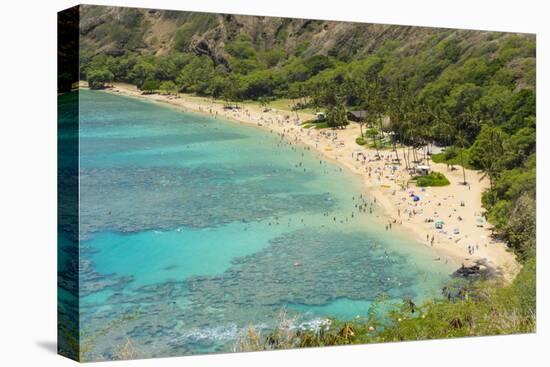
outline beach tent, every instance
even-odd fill
[[[323,112],[317,112],[316,115],[317,120],[320,121],[324,120],[325,118],[325,113]]]
[[[418,201],[420,200],[420,197],[416,195],[413,196],[413,201],[417,202]]]
[[[444,222],[440,220],[439,220],[435,222],[435,228],[438,229],[442,229],[444,224]]]

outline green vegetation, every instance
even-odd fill
[[[463,156],[464,167],[468,169],[475,169],[470,163],[469,156],[470,152],[469,149],[464,149],[454,146],[450,147],[446,148],[444,152],[432,155],[431,160],[436,163],[444,163],[452,166],[456,165],[460,165],[460,152]]]
[[[163,81],[163,82],[159,84],[159,90],[164,94],[172,94],[177,95],[177,93],[178,89],[176,84],[172,81],[168,80],[169,81]]]
[[[104,325],[100,328],[92,331],[90,330],[82,330],[79,336],[80,340],[79,347],[73,351],[78,355],[78,359],[80,362],[84,362],[96,360],[98,356],[93,355],[94,346],[97,344],[98,339],[104,338],[109,333],[120,328],[124,324],[128,322],[139,318],[141,314],[141,311],[137,310],[131,313],[126,313],[121,315],[117,318]],[[131,341],[127,336],[125,343],[118,348],[116,352],[116,359],[128,359],[137,358],[137,354],[131,343]]]
[[[270,107],[275,109],[282,110],[287,110],[298,111],[305,113],[313,114],[317,111],[310,107],[304,107],[305,104],[299,100],[291,98],[278,98],[276,99],[270,99]]]
[[[215,14],[201,13],[181,13],[183,17],[183,23],[176,33],[175,38],[175,48],[184,51],[189,47],[192,36],[199,32],[204,32],[217,24],[217,18]]]
[[[327,119],[321,120],[313,119],[315,120],[309,120],[301,124],[303,128],[308,128],[315,127],[315,129],[321,129],[328,128],[329,126]]]
[[[223,52],[216,55],[190,46],[192,37],[216,26],[216,19],[206,14],[185,13],[187,18],[179,25],[174,46],[170,52],[154,55],[139,51],[140,38],[137,29],[141,14],[127,14],[124,27],[117,25],[108,30],[106,23],[91,30],[82,46],[81,57],[81,72],[91,86],[100,88],[112,80],[133,83],[143,91],[171,93],[184,92],[224,99],[228,104],[246,101],[264,101],[275,107],[281,100],[290,101],[295,110],[325,111],[326,122],[307,121],[303,127],[346,128],[346,110],[366,110],[358,143],[399,152],[407,170],[426,159],[430,144],[447,147],[444,153],[433,155],[431,160],[483,171],[490,181],[490,188],[482,195],[487,219],[495,225],[496,235],[506,241],[522,262],[524,268],[511,286],[497,287],[491,283],[474,282],[467,290],[468,297],[434,300],[418,307],[405,303],[403,308],[395,308],[390,325],[380,325],[380,319],[347,323],[334,322],[327,332],[296,334],[291,342],[301,346],[358,343],[533,331],[535,324],[534,286],[536,169],[536,144],[535,37],[479,31],[474,41],[452,30],[440,30],[413,42],[387,40],[365,52],[354,52],[353,45],[336,45],[325,54],[315,53],[308,41],[286,50],[284,41],[288,36],[283,26],[277,34],[275,46],[236,28],[221,45]],[[86,43],[103,38],[122,46],[123,52],[115,54],[98,53]],[[438,185],[446,182],[445,176],[433,175],[419,180],[418,184]],[[258,348],[283,346],[274,336],[268,344],[258,343]],[[321,21],[307,23],[304,32],[322,27]],[[463,168],[463,179],[466,184],[470,178]]]
[[[160,87],[160,82],[154,79],[148,79],[140,86],[140,90],[141,90],[145,93],[150,94],[156,92]]]
[[[88,78],[88,84],[91,89],[100,89],[104,88],[106,83],[112,82],[114,78],[113,74],[106,68],[99,69],[92,69],[87,72]]]
[[[388,149],[392,148],[392,142],[386,139],[378,139],[380,140],[375,140],[369,144],[369,147],[372,148],[379,150],[384,149]]]
[[[446,177],[441,173],[437,172],[431,172],[430,174],[423,176],[417,177],[416,182],[417,186],[421,187],[440,186],[446,186],[450,184],[450,183]]]

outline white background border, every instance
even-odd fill
[[[0,28],[0,130],[0,301],[0,366],[68,366],[74,363],[55,354],[56,322],[56,12],[74,5],[78,2],[60,0],[40,1],[6,0],[2,5]],[[338,0],[323,3],[319,0],[179,0],[125,0],[99,1],[94,4],[137,6],[142,7],[369,22],[537,33],[538,207],[538,333],[532,335],[491,337],[298,350],[287,351],[188,357],[97,364],[103,366],[299,366],[383,365],[428,366],[539,366],[544,358],[548,364],[548,309],[548,251],[544,250],[548,237],[548,228],[543,211],[550,206],[543,182],[549,183],[548,166],[548,142],[549,58],[550,36],[545,1],[520,0],[510,1],[476,0],[435,1],[393,0],[366,1]]]

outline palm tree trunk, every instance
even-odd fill
[[[408,146],[407,151],[407,163],[409,171],[409,174],[411,174],[411,172],[413,169],[413,168],[410,155],[410,149]]]
[[[431,142],[427,141],[426,142],[424,153],[424,159],[426,163],[428,162],[429,154],[428,154],[430,150],[430,143]]]
[[[409,171],[409,166],[405,151],[405,146],[402,142],[403,156],[405,163],[407,171]]]
[[[463,184],[465,185],[467,184],[466,180],[464,164],[463,159],[463,152],[461,148],[460,156],[462,169],[463,171]]]
[[[393,143],[394,150],[396,157],[396,159],[399,163],[400,161],[398,154],[397,147],[395,139],[394,140],[394,145]]]
[[[428,153],[430,150],[431,143],[429,142],[428,141],[426,149],[426,153],[425,157],[426,163],[429,167],[430,164],[430,155]]]

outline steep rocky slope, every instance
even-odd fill
[[[210,56],[215,62],[227,65],[229,56],[226,49],[226,45],[242,36],[248,37],[256,50],[282,49],[287,55],[301,55],[306,57],[316,55],[329,55],[345,61],[360,58],[377,50],[389,40],[398,42],[401,54],[414,54],[416,48],[428,42],[438,42],[449,37],[459,41],[464,56],[468,57],[468,49],[485,41],[488,45],[500,42],[511,35],[506,33],[419,27],[284,18],[217,14],[176,11],[83,5],[81,9],[81,49],[88,52],[119,55],[129,50],[144,54],[163,55],[175,50]],[[535,37],[532,35],[521,35],[521,37]]]

